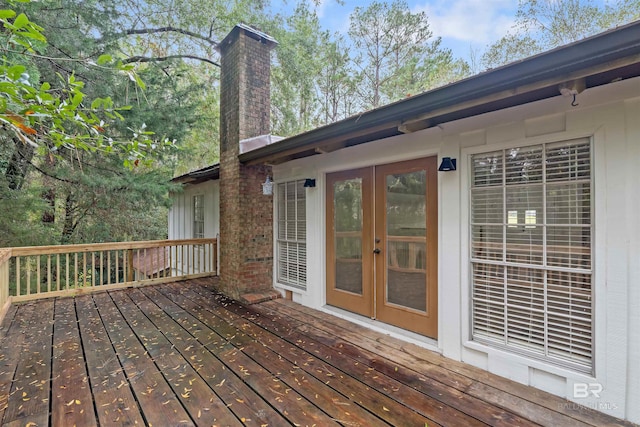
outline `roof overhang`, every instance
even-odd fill
[[[616,81],[640,76],[640,20],[633,23],[496,69],[490,70],[472,77],[318,128],[239,155],[240,162],[250,164],[277,164],[298,158],[324,153],[384,138],[425,129],[449,122],[549,98],[560,95],[560,89],[567,86],[582,90],[611,83]]]
[[[215,164],[210,166],[187,173],[176,177],[171,180],[171,182],[186,184],[196,184],[204,182],[210,180],[215,180],[219,179],[220,175],[220,171],[219,164]]]

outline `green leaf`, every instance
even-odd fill
[[[4,9],[5,10],[0,10],[0,19],[6,19],[13,18],[15,15],[16,17],[16,12],[12,10]]]
[[[137,74],[134,74],[135,81],[140,88],[144,90],[146,89],[146,85],[145,84],[140,78]]]
[[[106,64],[107,63],[112,62],[113,59],[111,55],[105,54],[101,55],[100,55],[97,60],[97,64],[102,65]]]
[[[93,100],[91,104],[91,109],[94,110],[98,109],[99,108],[103,105],[104,101],[100,98],[97,98]]]
[[[29,52],[33,52],[33,48],[31,44],[28,41],[21,38],[15,38],[11,41],[14,43],[23,47],[29,51]]]
[[[26,70],[26,67],[25,67],[21,65],[15,65],[7,69],[7,76],[12,80],[18,80],[21,76]]]
[[[17,93],[17,87],[14,83],[6,82],[0,82],[0,92],[3,93],[11,95],[16,95]]]
[[[19,14],[15,20],[14,19],[13,26],[17,29],[21,29],[27,26],[30,22],[26,15],[23,13]]]
[[[46,38],[40,33],[36,31],[32,30],[28,32],[22,32],[18,33],[20,36],[25,37],[36,40],[46,42]]]

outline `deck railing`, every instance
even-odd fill
[[[0,249],[0,320],[2,319],[10,301],[9,292],[9,285],[8,287],[11,255],[11,249],[6,249],[2,248],[4,249]]]
[[[190,239],[131,242],[7,248],[0,250],[0,307],[5,307],[9,303],[41,298],[89,292],[105,289],[121,288],[146,284],[166,282],[217,275],[217,239]]]

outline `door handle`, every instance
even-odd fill
[[[380,254],[381,252],[382,251],[378,248],[375,248],[373,251],[374,254]]]

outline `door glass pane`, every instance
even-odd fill
[[[362,295],[363,288],[362,277],[362,235],[363,221],[362,198],[362,178],[357,178],[335,182],[333,191],[334,199],[335,256],[336,268],[335,286],[338,289]]]
[[[387,263],[386,298],[387,302],[425,312],[427,307],[426,278],[426,170],[409,173],[386,175],[386,219]]]

